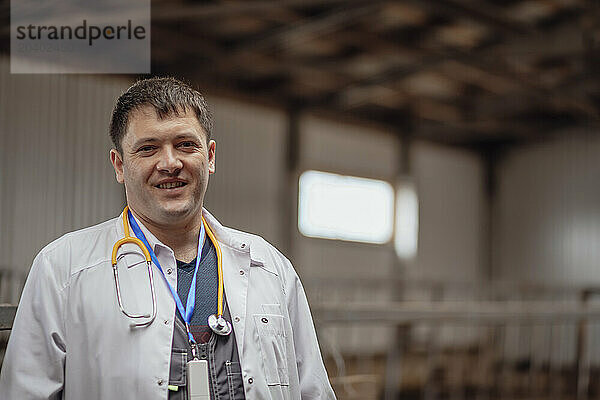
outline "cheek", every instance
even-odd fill
[[[203,192],[206,188],[208,184],[209,176],[210,174],[208,168],[208,163],[207,161],[203,161],[198,167],[195,172],[195,174],[197,182],[197,188],[199,192]]]
[[[132,162],[124,166],[124,177],[125,185],[132,187],[130,188],[143,186],[149,179],[152,174],[153,169],[142,163],[136,162]]]
[[[147,159],[143,158],[138,160],[134,160],[128,165],[129,169],[129,174],[133,177],[138,180],[145,179],[153,173],[155,164],[153,164],[152,160]]]
[[[203,159],[204,160],[198,161],[193,164],[188,165],[188,171],[192,172],[194,175],[200,179],[204,179],[204,177],[208,174],[208,170],[209,164],[207,160]]]

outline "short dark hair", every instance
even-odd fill
[[[184,82],[171,77],[155,77],[138,81],[126,90],[116,101],[112,114],[110,125],[110,137],[116,149],[122,154],[122,140],[127,130],[130,114],[142,107],[148,105],[153,107],[160,119],[173,115],[177,116],[190,110],[194,112],[201,126],[205,132],[207,143],[210,139],[213,126],[212,115],[202,94]]]

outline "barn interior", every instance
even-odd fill
[[[151,74],[27,74],[11,72],[11,3],[4,0],[0,1],[0,250],[0,322],[4,347],[31,262],[41,248],[62,234],[112,218],[121,212],[126,199],[109,162],[108,124],[115,99],[139,77],[172,76],[185,80],[205,94],[215,118],[214,137],[218,144],[217,171],[211,178],[205,205],[223,224],[263,236],[292,260],[308,295],[330,379],[339,399],[600,399],[600,245],[600,3],[594,0],[152,0],[151,5]],[[383,192],[368,192],[361,202],[340,197],[356,180],[383,186]],[[323,191],[303,191],[302,180],[312,177]],[[318,221],[334,214],[343,220],[324,221],[328,231]],[[336,197],[326,198],[330,187],[342,188]]]

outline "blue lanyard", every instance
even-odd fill
[[[176,303],[179,312],[186,324],[186,328],[189,340],[193,343],[197,343],[190,331],[189,326],[195,305],[196,295],[196,278],[199,267],[205,235],[205,230],[203,222],[201,225],[198,243],[198,248],[195,269],[190,289],[188,293],[185,310],[181,300],[177,292],[170,284],[166,278],[159,262],[155,254],[136,221],[128,209],[128,217],[129,223],[136,237],[142,241],[149,252],[153,262],[161,272],[167,284]]]

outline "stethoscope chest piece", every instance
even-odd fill
[[[212,331],[219,335],[224,336],[229,335],[232,331],[232,327],[230,323],[226,319],[221,316],[217,316],[216,314],[213,314],[208,317],[208,324]]]

